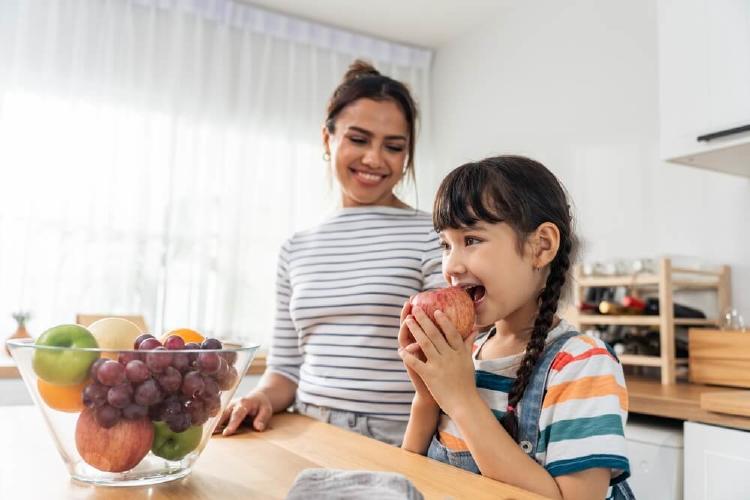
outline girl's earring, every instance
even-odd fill
[[[326,151],[326,152],[323,153],[322,157],[324,161],[329,162],[331,158],[330,153]]]

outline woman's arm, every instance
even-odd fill
[[[438,424],[439,415],[440,411],[433,399],[426,400],[417,393],[414,398],[411,408],[411,412],[405,433],[402,448],[409,451],[423,455],[426,455],[429,446]]]
[[[277,413],[290,407],[294,401],[297,388],[297,384],[287,377],[277,373],[267,370],[262,377],[257,386],[250,394],[257,392],[262,393],[267,396],[271,405],[272,413]]]

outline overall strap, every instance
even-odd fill
[[[522,449],[533,459],[536,453],[539,434],[539,423],[544,396],[546,392],[546,382],[550,367],[553,361],[566,342],[573,337],[580,335],[578,331],[567,331],[546,346],[532,373],[530,380],[518,407],[518,442]]]

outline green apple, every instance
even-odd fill
[[[155,455],[168,460],[180,460],[197,447],[200,443],[202,435],[202,426],[192,426],[183,432],[177,433],[171,430],[165,422],[158,421],[154,423],[154,437],[151,450]]]
[[[34,371],[41,379],[52,384],[61,385],[68,385],[79,384],[85,381],[89,374],[89,369],[93,362],[99,358],[99,352],[78,350],[74,348],[97,348],[98,344],[93,336],[84,326],[69,324],[55,326],[47,330],[36,340],[35,344],[41,347],[34,350],[32,365]]]

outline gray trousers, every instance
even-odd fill
[[[406,428],[407,422],[394,420],[383,419],[351,412],[322,407],[296,401],[294,405],[294,410],[299,413],[353,432],[358,433],[395,446],[401,446]]]

